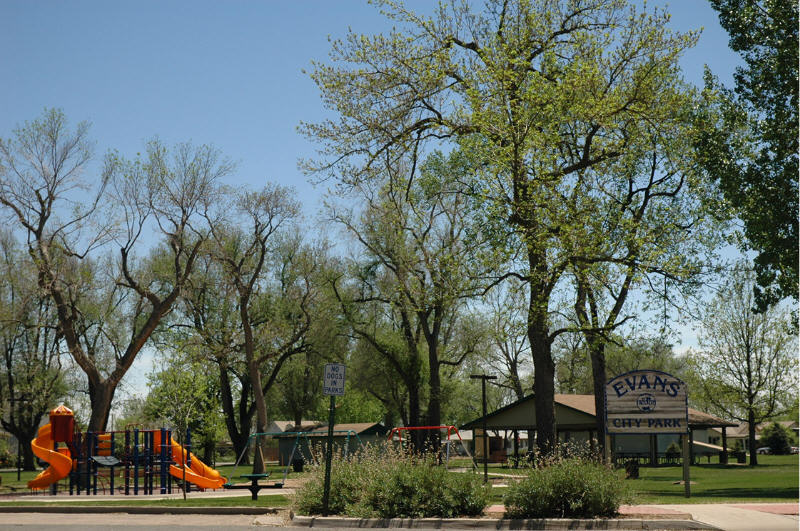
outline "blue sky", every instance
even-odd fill
[[[311,186],[297,167],[298,158],[312,155],[315,147],[295,132],[299,122],[320,120],[325,114],[316,87],[302,71],[313,60],[326,61],[330,37],[344,37],[348,27],[363,33],[380,32],[390,27],[374,6],[362,1],[229,1],[169,0],[105,1],[3,0],[0,5],[0,136],[7,137],[16,124],[37,117],[44,107],[61,107],[72,121],[90,120],[99,155],[112,148],[130,157],[143,150],[144,141],[156,135],[169,144],[186,140],[214,144],[239,165],[230,183],[258,187],[268,180],[295,187],[309,217],[315,216],[322,189]],[[728,49],[728,37],[705,0],[674,0],[669,7],[675,30],[704,29],[698,45],[683,57],[686,80],[700,85],[705,63],[728,85],[739,57]],[[432,9],[433,2],[419,1],[407,3],[421,12]],[[648,6],[665,5],[666,1],[648,2]]]
[[[0,86],[0,135],[7,137],[15,124],[36,117],[44,107],[61,107],[72,121],[90,120],[99,155],[113,147],[129,157],[142,149],[145,140],[156,135],[169,144],[185,140],[214,144],[239,165],[233,181],[258,186],[268,179],[296,187],[309,215],[315,212],[320,189],[313,189],[297,168],[297,158],[312,154],[315,147],[295,132],[299,121],[320,119],[324,114],[316,87],[302,71],[312,59],[325,60],[329,49],[328,36],[341,37],[350,25],[356,31],[371,33],[389,28],[375,7],[361,1],[166,1],[140,0],[135,2],[3,0],[0,4],[0,45],[3,82]],[[677,0],[671,7],[674,28],[684,30],[706,27],[698,46],[685,55],[683,62],[687,79],[700,84],[704,62],[728,82],[737,56],[728,49],[727,38],[711,8],[702,0]],[[409,3],[421,10],[431,9],[434,3],[420,1]]]

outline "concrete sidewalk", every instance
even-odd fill
[[[774,531],[797,531],[800,523],[797,503],[773,503],[765,504],[753,503],[751,504],[695,504],[673,505],[659,505],[649,506],[661,510],[675,510],[689,513],[694,520],[712,525],[726,531],[751,531],[755,530]]]
[[[754,530],[775,531],[797,531],[800,524],[798,513],[798,503],[753,503],[741,504],[722,503],[718,504],[684,504],[662,505],[625,505],[620,507],[620,516],[624,518],[634,518],[658,520],[691,519],[728,531],[750,531]],[[505,508],[501,505],[494,505],[487,508],[487,513],[499,517],[503,515]]]

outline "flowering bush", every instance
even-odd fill
[[[434,457],[414,455],[389,446],[371,446],[348,458],[334,457],[332,468],[329,508],[330,514],[345,514],[350,516],[387,518],[404,517],[447,517],[480,515],[488,504],[489,494],[488,487],[483,486],[479,475],[452,473],[437,465]],[[294,507],[301,514],[322,514],[324,465],[311,465],[311,478],[295,492]]]

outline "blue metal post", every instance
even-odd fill
[[[167,437],[167,430],[163,426],[160,430],[160,443],[160,490],[161,494],[167,494],[167,462],[166,457],[168,444]]]
[[[125,434],[125,440],[124,459],[125,457],[124,469],[125,495],[130,495],[130,460],[131,456],[130,443],[130,430],[126,429]]]
[[[134,431],[134,446],[133,450],[134,472],[134,495],[138,495],[139,459],[138,445],[139,443],[139,431],[137,427]]]
[[[114,468],[113,464],[110,468],[110,494],[113,495],[114,493]],[[114,439],[115,433],[111,431],[110,444],[110,449],[109,456],[114,457],[115,452],[115,448]]]
[[[166,448],[167,450],[166,458],[168,465],[173,462],[172,449],[172,445],[171,443],[172,439],[171,430],[167,429],[166,431],[167,435],[167,439],[169,443]],[[172,475],[167,473],[167,485],[168,493],[172,494]]]
[[[186,444],[185,448],[186,450],[186,454],[184,466],[190,469],[191,465],[191,432],[189,427],[187,425],[186,434]],[[191,484],[187,481],[184,487],[186,492],[189,493],[191,490]]]

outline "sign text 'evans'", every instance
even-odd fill
[[[639,370],[620,375],[610,380],[606,385],[605,391],[606,399],[606,425],[609,433],[684,433],[688,432],[687,390],[685,382],[671,375],[660,371],[648,370]]]

